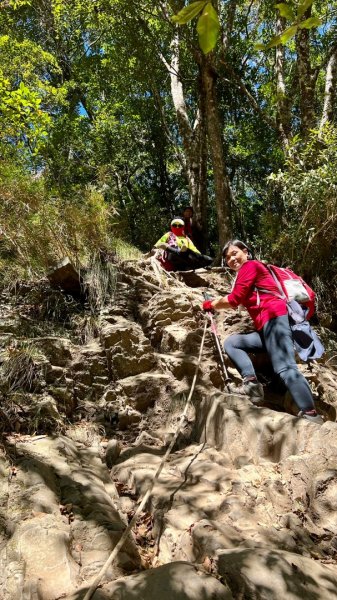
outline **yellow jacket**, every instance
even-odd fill
[[[158,247],[160,244],[164,243],[168,243],[170,236],[174,236],[175,238],[174,242],[173,247],[176,246],[179,248],[185,246],[190,250],[191,250],[196,253],[200,254],[199,250],[198,250],[190,239],[186,236],[178,236],[174,234],[170,231],[170,232],[165,233],[156,243],[154,247]]]

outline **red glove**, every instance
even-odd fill
[[[205,300],[203,303],[202,307],[204,311],[209,312],[213,312],[214,310],[212,304],[212,300]]]

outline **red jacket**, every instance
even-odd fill
[[[277,297],[279,294],[279,290],[273,278],[266,267],[260,262],[256,260],[247,260],[240,268],[232,291],[228,296],[228,302],[234,307],[242,305],[246,308],[252,319],[257,330],[262,329],[266,322],[273,318],[286,315],[288,314],[286,301]],[[268,294],[259,293],[259,299],[255,287],[266,289],[272,293]]]

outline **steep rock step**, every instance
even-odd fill
[[[4,600],[15,600],[24,597],[38,597],[44,600],[53,600],[63,594],[67,597],[84,581],[88,581],[96,574],[107,559],[126,525],[117,512],[118,494],[100,457],[98,445],[93,443],[91,447],[76,443],[64,436],[54,437],[40,436],[35,438],[13,438],[7,449],[13,461],[13,475],[7,488],[6,509],[4,517],[4,533],[7,539],[0,552],[0,562],[5,578],[3,582]],[[116,563],[110,570],[109,576],[115,578],[122,574],[121,568],[132,571],[140,565],[139,555],[134,544],[130,539],[124,547]],[[1,489],[5,485],[2,477]]]
[[[166,373],[155,371],[149,371],[121,379],[107,387],[104,394],[97,405],[101,408],[107,416],[114,416],[118,421],[118,428],[123,431],[127,429],[132,425],[140,422],[144,413],[158,401],[162,401],[167,395],[167,390],[171,390],[171,377]]]
[[[155,366],[155,357],[149,341],[144,334],[141,327],[137,324],[121,316],[115,316],[112,322],[103,322],[100,331],[101,342],[105,349],[112,378],[119,379],[149,371]]]
[[[311,559],[292,553],[266,549],[247,549],[225,550],[218,553],[217,568],[231,589],[234,598],[253,598],[257,600],[278,600],[282,599],[295,600],[302,598],[306,600],[337,600],[337,571],[336,566],[322,565]]]
[[[156,600],[233,600],[233,596],[227,586],[208,574],[199,570],[193,565],[187,562],[173,562],[173,563],[130,576],[105,585],[94,593],[93,600],[109,600],[114,598],[122,600],[133,600],[137,599]],[[84,596],[84,589],[80,595],[71,595],[67,600],[78,600]]]
[[[211,394],[201,394],[201,399],[196,405],[196,420],[194,434],[195,440],[204,441],[218,449],[228,450],[232,461],[239,466],[261,460],[268,460],[276,463],[288,456],[299,454],[306,452],[316,454],[322,451],[326,457],[332,460],[337,451],[337,424],[329,421],[320,426],[303,419],[297,418],[287,414],[253,406],[246,398],[218,392]]]
[[[187,447],[171,456],[154,488],[151,500],[151,510],[154,514],[154,534],[160,561],[189,560],[201,563],[210,557],[214,559],[217,550],[222,548],[247,547],[274,547],[284,550],[294,551],[325,560],[337,558],[337,546],[334,492],[337,484],[337,477],[326,467],[325,460],[311,468],[313,460],[311,454],[301,457],[301,466],[292,456],[278,465],[265,461],[261,464],[248,464],[240,468],[235,467],[228,454],[203,445]],[[124,483],[137,497],[144,494],[160,462],[162,450],[142,447],[122,454],[113,471],[115,478]]]

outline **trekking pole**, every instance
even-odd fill
[[[225,381],[225,388],[229,391],[228,383],[230,382],[230,378],[224,361],[224,357],[215,321],[212,312],[208,311],[207,314],[210,320],[211,324],[211,331],[213,335],[213,339],[218,352]],[[205,300],[210,300],[213,298],[205,292],[203,293]]]

